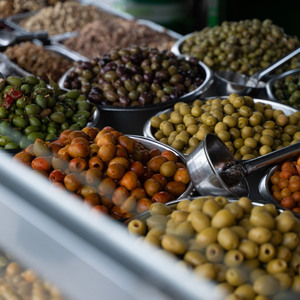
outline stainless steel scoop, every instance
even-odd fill
[[[252,89],[259,88],[265,88],[265,83],[261,80],[267,75],[281,65],[300,53],[300,47],[299,47],[287,55],[283,57],[273,64],[266,68],[256,73],[249,77],[243,74],[227,71],[216,71],[215,76],[220,83],[218,88],[221,89],[224,94],[237,93],[241,94],[250,93]]]
[[[241,161],[236,161],[232,154],[223,142],[214,134],[208,133],[204,139],[192,153],[187,158],[187,167],[192,181],[197,191],[202,195],[207,195],[234,196],[239,197],[244,196],[248,196],[250,191],[247,181],[245,177],[252,172],[264,167],[280,162],[300,152],[300,142],[283,148],[254,159]]]
[[[1,30],[0,33],[0,47],[6,47],[16,42],[29,41],[33,40],[34,39],[39,39],[44,41],[48,40],[48,33],[47,31],[43,31],[26,33],[18,33],[11,31],[5,30]]]

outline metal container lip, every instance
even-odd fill
[[[50,45],[44,45],[43,47],[47,50],[58,53],[59,54],[73,61],[80,61],[78,60],[84,61],[88,61],[88,58],[87,58],[76,52],[71,50],[64,46],[60,44],[52,44]]]
[[[212,85],[213,81],[213,74],[212,70],[203,63],[204,62],[198,61],[199,65],[201,69],[205,74],[205,78],[201,85],[194,90],[184,95],[177,99],[172,100],[162,103],[152,104],[144,106],[124,107],[120,107],[109,105],[97,105],[101,110],[108,111],[117,111],[115,112],[130,111],[137,112],[160,108],[161,109],[169,107],[173,105],[178,102],[185,101],[190,101],[197,98],[203,93],[208,90],[208,88]],[[72,67],[61,77],[58,83],[61,88],[64,88],[64,83],[68,74],[75,68]],[[188,60],[189,56],[183,55],[179,57]]]
[[[196,32],[193,32],[183,36],[176,41],[171,48],[171,52],[172,52],[176,55],[178,56],[184,54],[181,51],[181,47],[184,41],[190,37],[194,36]]]
[[[142,144],[147,147],[153,147],[150,149],[169,150],[177,155],[185,165],[187,164],[186,159],[186,158],[182,153],[175,149],[167,145],[149,138],[143,136],[135,135],[126,135],[128,136],[133,139],[134,139]],[[184,197],[187,197],[193,194],[194,190],[193,184],[191,179],[186,189],[177,199],[180,199]]]
[[[266,84],[266,89],[268,97],[273,101],[279,102],[280,104],[280,100],[274,95],[273,90],[274,85],[276,81],[279,81],[283,79],[288,76],[293,75],[297,73],[300,73],[300,68],[298,68],[296,69],[290,70],[283,73],[275,76],[269,80]]]
[[[283,210],[289,210],[287,209],[286,209],[277,201],[273,197],[270,191],[270,187],[269,184],[271,176],[277,171],[280,170],[280,165],[276,165],[276,166],[271,167],[267,172],[261,179],[258,185],[258,191],[262,198],[265,203],[269,203],[273,204],[278,208],[282,209]],[[300,218],[300,214],[290,210],[292,212],[299,218]],[[300,151],[299,149],[299,153],[300,155]]]
[[[142,19],[136,19],[136,21],[138,24],[145,25],[152,29],[156,30],[158,32],[162,33],[166,33],[171,37],[177,40],[182,38],[183,36],[183,35],[172,30],[165,28],[165,27],[150,20],[144,19],[140,18]]]
[[[281,103],[270,100],[261,99],[255,98],[253,98],[254,102],[260,102],[264,104],[269,104],[274,108],[282,110],[284,113],[289,115],[293,113],[299,111],[296,109]],[[152,139],[156,140],[152,132],[151,127],[151,118],[149,118],[145,123],[143,129],[143,135]],[[166,109],[161,111],[153,115],[152,117],[157,116],[161,115],[160,114],[172,112],[173,108],[168,108]],[[214,99],[217,98],[224,99],[228,98],[229,94],[228,96],[210,96],[203,99],[204,100]]]
[[[10,60],[6,54],[2,53],[0,53],[0,66],[2,62],[3,63],[7,69],[11,69],[10,74],[6,74],[3,72],[4,74],[2,75],[6,76],[13,75],[15,75],[11,73],[13,72],[18,76],[25,77],[33,74],[25,70],[20,67],[15,63]],[[1,67],[0,69],[1,71]]]
[[[219,80],[225,83],[229,83],[236,86],[236,87],[240,87],[242,89],[264,89],[266,85],[266,83],[265,82],[261,80],[259,81],[257,86],[252,86],[240,85],[232,80],[231,81],[232,76],[234,78],[235,75],[238,74],[238,76],[241,76],[245,78],[245,80],[250,77],[243,74],[238,73],[230,71],[223,71],[217,70],[219,71],[215,71],[214,76]],[[225,77],[227,76],[228,77],[229,75],[230,79]]]
[[[205,150],[205,154],[206,158],[211,170],[217,178],[219,183],[222,187],[227,192],[231,195],[236,195],[234,196],[241,197],[246,195],[244,194],[238,195],[238,193],[237,192],[233,192],[229,185],[228,185],[217,170],[216,167],[213,162],[211,157],[208,153],[208,147],[209,139],[211,139],[211,134],[207,134],[204,139],[203,141],[203,145]],[[241,182],[243,186],[248,192],[245,197],[248,197],[250,193],[250,189],[247,180],[242,175]],[[228,152],[227,156],[232,155],[232,160],[226,163],[230,163],[234,162],[234,158],[232,154],[230,153],[229,149],[224,149]],[[187,157],[187,161],[189,160]]]

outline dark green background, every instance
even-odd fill
[[[290,35],[296,35],[300,40],[300,0],[218,0],[219,7],[217,15],[218,24],[225,20],[228,21],[238,21],[240,20],[257,18],[263,20],[268,18],[272,20],[273,23],[283,28],[286,33]],[[184,0],[185,9],[183,11],[182,19],[173,24],[162,24],[167,27],[176,31],[182,34],[186,34],[194,31],[199,30],[208,25],[208,21],[209,17],[208,13],[210,0]]]
[[[274,24],[281,26],[287,34],[292,35],[296,35],[300,39],[300,0],[250,0],[219,0],[220,13],[219,16],[219,22],[223,20],[233,21],[237,21],[239,20],[257,18],[261,20],[268,18],[272,20]]]

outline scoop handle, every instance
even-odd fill
[[[23,41],[30,41],[34,39],[38,39],[43,40],[43,41],[48,40],[48,32],[46,31],[36,31],[38,32],[21,33],[16,34],[15,37],[16,41],[22,42]]]
[[[296,143],[280,149],[259,157],[250,160],[246,160],[239,163],[239,165],[243,170],[246,175],[261,168],[280,162],[295,155],[300,154],[300,142],[299,142],[297,143]]]
[[[278,67],[286,62],[292,58],[300,53],[300,46],[293,51],[287,55],[280,59],[276,62],[263,70],[257,73],[255,77],[256,77],[258,81],[262,79],[263,77],[267,75]]]

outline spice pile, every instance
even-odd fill
[[[22,21],[21,24],[26,30],[33,31],[45,30],[48,31],[49,35],[53,35],[62,33],[67,32],[75,31],[82,27],[88,23],[102,18],[109,19],[111,15],[99,10],[97,7],[90,5],[83,5],[78,2],[66,2],[64,3],[58,3],[52,7],[46,7],[40,10],[40,12],[33,16],[29,18]]]
[[[166,49],[170,49],[175,40],[165,32],[158,32],[145,25],[139,24],[135,21],[112,17],[110,20],[102,19],[89,23],[79,31],[78,36],[70,38],[64,42],[64,45],[73,50],[89,58],[106,53],[116,46],[123,48],[129,46],[130,44],[143,45],[147,45],[151,47],[156,47],[161,50]]]
[[[57,53],[47,50],[43,47],[30,42],[24,42],[7,48],[4,53],[7,55],[10,60],[14,62],[20,67],[47,82],[49,82],[49,78],[57,82],[60,78],[71,66],[71,61]]]

